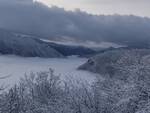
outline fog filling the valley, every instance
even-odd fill
[[[145,18],[129,15],[130,16],[111,15],[107,16],[101,15],[92,15],[85,12],[79,11],[81,10],[71,11],[66,11],[62,8],[59,8],[54,6],[50,8],[42,4],[37,2],[33,2],[32,0],[0,0],[0,27],[14,31],[19,32],[26,34],[30,34],[41,37],[45,38],[64,39],[62,38],[69,39],[73,39],[82,41],[86,41],[84,40],[99,42],[104,41],[117,43],[126,45],[132,45],[136,43],[141,44],[149,44],[150,38],[150,31],[149,33],[150,25],[150,20],[149,18]]]
[[[72,57],[68,58],[31,58],[33,57],[27,58],[21,57],[9,55],[0,55],[0,69],[1,67],[0,74],[0,78],[6,77],[4,78],[6,79],[2,79],[0,83],[0,85],[10,86],[10,87],[18,83],[21,78],[24,78],[25,74],[28,75],[33,72],[34,73],[45,71],[48,71],[50,68],[53,69],[55,74],[59,76],[62,81],[66,81],[70,79],[73,79],[79,81],[81,80],[86,82],[91,83],[94,81],[96,74],[85,71],[77,70],[78,67],[82,64],[86,62],[88,60],[85,58],[76,58]]]

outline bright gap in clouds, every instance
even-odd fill
[[[74,1],[70,0],[33,0],[39,2],[40,2],[46,5],[51,7],[52,6],[57,6],[63,8],[65,8],[67,10],[73,10],[78,8],[82,9],[83,5],[82,7],[83,3],[82,5],[82,0],[78,0]]]
[[[80,9],[89,13],[96,14],[107,14],[105,15],[114,14],[125,14],[129,15],[131,14],[139,16],[146,16],[150,17],[150,10],[149,3],[150,5],[150,0],[33,0],[36,1],[41,2],[49,6],[57,6],[63,8],[65,8],[67,10],[71,10]]]

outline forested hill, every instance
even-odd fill
[[[45,42],[33,36],[27,35],[22,34],[9,31],[1,29],[0,30],[0,53],[3,54],[12,54],[20,56],[29,57],[50,57],[48,58],[55,57],[61,57],[73,55],[77,55],[82,56],[91,54],[95,54],[96,52],[94,50],[87,48],[79,46],[70,46],[57,44],[55,43]]]

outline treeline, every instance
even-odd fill
[[[20,80],[19,84],[6,91],[1,90],[0,97],[0,113],[150,113],[150,101],[149,103],[150,96],[150,78],[149,73],[150,71],[146,68],[138,67],[138,71],[133,75],[133,70],[132,73],[127,73],[128,80],[119,80],[112,78],[107,77],[103,79],[98,78],[93,84],[89,85],[80,81],[76,81],[76,85],[72,79],[68,82],[64,82],[60,80],[59,76],[55,75],[51,69],[46,72],[32,73]]]

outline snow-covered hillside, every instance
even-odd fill
[[[29,36],[25,35],[17,34],[13,32],[8,31],[0,29],[0,53],[5,54],[13,54],[23,56],[29,57],[33,57],[37,56],[40,57],[60,57],[64,56],[62,55],[54,49],[49,46],[46,44],[42,43],[42,44],[35,40],[34,37]]]
[[[117,50],[107,51],[103,53],[99,54],[94,57],[90,58],[87,62],[79,67],[79,69],[88,70],[92,72],[98,73],[105,76],[108,75],[112,77],[122,79],[126,79],[128,76],[126,72],[125,74],[125,71],[129,72],[130,70],[133,74],[134,72],[134,71],[139,65],[141,66],[145,65],[149,66],[149,60],[150,50],[148,49],[119,49]],[[146,68],[145,66],[144,68]]]
[[[52,42],[46,42],[34,36],[26,35],[9,31],[1,29],[0,30],[0,53],[3,54],[12,54],[20,56],[29,57],[46,57],[50,58],[55,57],[55,58],[67,56],[74,55],[84,56],[94,54],[96,53],[96,51],[86,47],[69,45],[64,45]]]
[[[111,110],[105,112],[110,113],[149,113],[150,111],[150,101],[149,103],[150,95],[149,97],[150,87],[150,49],[120,49],[118,50],[108,51],[98,55],[89,59],[88,62],[81,66],[80,65],[80,69],[87,70],[98,73],[102,76],[104,80],[102,81],[97,81],[95,86],[96,92],[98,96],[97,98],[99,105],[99,110],[101,110],[101,108],[105,108],[105,110]]]

